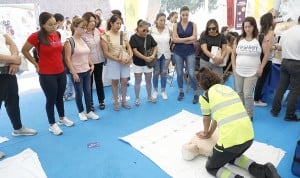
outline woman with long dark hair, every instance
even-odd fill
[[[223,66],[220,66],[220,64],[224,63],[224,59],[227,53],[227,42],[224,34],[220,33],[219,31],[219,27],[217,22],[215,19],[211,19],[207,22],[205,32],[203,36],[200,40],[200,44],[201,46],[202,52],[200,56],[200,66],[203,67],[208,67],[212,69],[212,71],[216,72],[217,73],[221,76],[223,76]],[[213,49],[212,51],[213,48],[217,48],[221,50],[221,54],[214,54]]]
[[[132,61],[132,51],[130,46],[128,40],[126,33],[120,30],[122,23],[122,19],[119,15],[114,15],[107,21],[107,31],[101,37],[101,45],[103,49],[104,54],[107,59],[107,78],[112,79],[112,89],[114,104],[113,109],[118,112],[120,109],[118,97],[119,83],[121,83],[122,102],[121,106],[126,109],[131,109],[131,106],[126,102],[127,86],[128,78],[130,75],[130,65]],[[121,57],[120,55],[123,50],[129,55],[125,57],[125,56]]]
[[[59,118],[58,125],[74,126],[74,122],[71,121],[65,117],[64,108],[63,96],[65,91],[66,83],[66,79],[65,68],[62,57],[63,46],[61,42],[59,33],[56,32],[57,24],[52,14],[47,12],[42,12],[39,17],[40,31],[33,33],[29,36],[22,49],[23,54],[36,68],[36,70],[39,75],[39,81],[42,89],[46,97],[46,112],[48,117],[48,121],[50,125],[49,131],[56,135],[60,135],[64,132],[60,128],[55,121],[54,107],[55,105],[58,112]],[[39,58],[38,63],[30,53],[30,51],[34,46],[37,50]]]
[[[261,27],[260,32],[262,36],[263,34],[263,41],[266,45],[270,52],[271,53],[263,54],[263,57],[268,59],[268,60],[263,70],[261,77],[259,77],[256,83],[256,85],[254,95],[254,105],[257,106],[263,106],[261,107],[267,106],[267,103],[266,103],[261,100],[262,98],[262,90],[267,77],[269,74],[272,68],[272,59],[274,56],[274,51],[276,48],[275,43],[274,32],[274,28],[275,24],[272,13],[268,13],[264,14],[260,19],[260,23]]]
[[[240,38],[237,38],[233,47],[233,51],[231,56],[232,60],[232,68],[234,73],[234,77],[235,89],[241,98],[248,113],[250,118],[253,119],[253,110],[254,104],[253,93],[257,80],[257,78],[261,76],[265,65],[266,65],[268,58],[264,57],[262,62],[260,58],[262,51],[268,57],[270,50],[264,41],[261,46],[258,39],[258,30],[256,20],[252,17],[246,17],[242,24],[242,33]]]
[[[190,81],[192,89],[194,90],[194,95],[192,103],[194,104],[198,103],[199,97],[198,92],[198,88],[196,83],[196,79],[194,74],[195,70],[195,51],[193,43],[197,40],[197,28],[196,24],[188,20],[189,14],[189,9],[187,6],[183,6],[180,10],[180,22],[174,24],[173,31],[173,41],[175,44],[174,50],[173,52],[176,65],[177,81],[178,86],[179,90],[179,94],[176,100],[180,101],[184,99],[183,82],[183,71],[184,67],[186,67]]]

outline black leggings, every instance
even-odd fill
[[[91,101],[93,104],[93,91],[92,93],[93,87],[93,77],[95,81],[97,95],[99,104],[104,102],[105,96],[103,85],[102,75],[103,71],[103,63],[98,63],[100,64],[94,64],[94,70],[91,76]]]
[[[18,86],[17,79],[15,75],[4,74],[0,74],[0,110],[3,100],[5,103],[6,110],[15,131],[21,128],[22,126],[20,115],[19,100],[18,90]]]
[[[265,66],[262,73],[262,76],[258,78],[255,88],[254,97],[254,101],[258,101],[261,100],[262,96],[262,90],[266,81],[267,78],[272,68],[272,61],[268,61]]]
[[[64,71],[63,73],[57,74],[53,74],[49,75],[41,74],[39,75],[39,79],[41,87],[46,97],[46,110],[49,123],[50,124],[54,124],[55,122],[54,105],[56,105],[56,108],[58,112],[59,117],[63,117],[65,116],[64,111],[64,106],[63,97],[66,85],[66,75]]]

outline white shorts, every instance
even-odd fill
[[[146,66],[138,66],[134,64],[132,64],[132,68],[134,73],[149,73],[153,72],[153,68],[150,68]]]
[[[122,78],[128,78],[130,75],[130,65],[123,65],[113,60],[109,59],[107,59],[107,63],[106,65],[107,67],[106,76],[108,79],[117,80],[121,79]]]

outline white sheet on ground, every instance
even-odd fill
[[[2,143],[9,140],[7,137],[4,137],[0,136],[0,143]]]
[[[162,169],[171,176],[177,178],[208,178],[213,176],[208,174],[205,168],[205,165],[207,158],[200,156],[191,161],[186,161],[182,159],[181,151],[182,145],[190,140],[194,134],[203,128],[202,117],[184,110],[179,113],[168,118],[127,136],[120,138],[123,141],[127,142],[150,159]],[[285,153],[282,149],[276,148],[272,146],[254,141],[253,145],[248,149],[245,155],[259,163],[263,163],[270,162],[277,166]],[[245,176],[246,177],[250,177],[249,173],[231,165],[226,165],[235,172]]]
[[[0,178],[47,178],[47,177],[43,169],[36,153],[29,148],[27,148],[27,149],[20,153],[12,157],[7,158],[1,161],[0,162]]]

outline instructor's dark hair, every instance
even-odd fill
[[[210,68],[206,67],[202,67],[196,75],[197,81],[200,88],[204,90],[207,90],[212,86],[216,84],[221,84],[223,81],[221,77],[216,73],[211,70]]]

